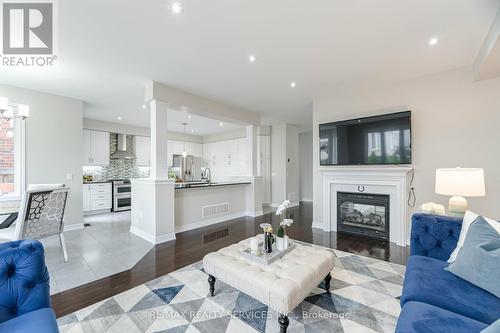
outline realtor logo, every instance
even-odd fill
[[[36,3],[3,2],[2,6],[3,50],[4,55],[45,55],[53,53],[53,3],[49,2],[45,3],[40,2]]]

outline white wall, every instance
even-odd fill
[[[322,123],[407,109],[412,109],[413,165],[415,169],[415,184],[417,199],[417,207],[425,202],[434,201],[447,206],[448,197],[434,194],[435,169],[441,167],[483,167],[485,171],[487,196],[482,198],[469,198],[469,206],[473,210],[493,218],[500,219],[500,147],[500,79],[474,82],[472,68],[468,67],[385,86],[347,91],[334,89],[317,94],[314,100],[313,122],[314,202],[314,213],[313,220],[318,223],[322,223],[322,207],[323,203],[321,177],[319,162],[318,125]]]
[[[313,139],[312,132],[305,132],[299,134],[299,193],[300,193],[299,197],[301,201],[312,201],[313,193],[313,149],[312,151]]]
[[[287,124],[272,125],[271,138],[271,149],[272,153],[271,164],[271,188],[272,206],[278,205],[286,199],[289,199],[293,204],[297,204],[299,200],[299,166],[298,129],[296,126]]]
[[[71,188],[71,192],[66,214],[66,225],[82,224],[82,184],[81,171],[82,165],[81,161],[82,133],[82,119],[83,105],[81,101],[64,97],[42,93],[24,89],[0,85],[0,96],[5,96],[15,102],[30,105],[30,116],[26,121],[26,183],[64,183]],[[66,179],[68,173],[74,175],[72,180]]]

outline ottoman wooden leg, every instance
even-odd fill
[[[209,274],[208,280],[209,284],[210,294],[212,296],[214,296],[215,287],[215,283],[216,279],[214,276],[210,275]]]
[[[278,322],[280,327],[280,333],[286,333],[288,325],[289,325],[289,320],[287,316],[282,314],[279,314]]]
[[[328,274],[325,278],[325,288],[327,293],[330,293],[330,283],[332,278],[330,273],[328,273]]]

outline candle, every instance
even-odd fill
[[[252,252],[256,252],[258,251],[258,247],[259,241],[257,237],[254,237],[250,239],[250,248]]]

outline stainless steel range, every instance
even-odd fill
[[[125,179],[121,180],[112,180],[113,190],[113,211],[125,211],[131,209],[131,184],[129,179]]]

